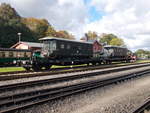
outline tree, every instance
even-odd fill
[[[0,5],[0,18],[4,20],[2,21],[6,23],[4,24],[8,24],[10,20],[14,20],[18,22],[19,22],[21,17],[19,15],[15,10],[15,9],[10,6],[9,4],[3,3]]]
[[[104,34],[100,39],[101,44],[102,43],[106,43],[110,45],[110,41],[114,38],[117,38],[117,36],[113,34]]]
[[[110,41],[110,45],[123,46],[124,45],[124,41],[122,39],[118,38],[114,38]]]
[[[45,37],[48,36],[52,36],[65,38],[70,39],[74,39],[74,36],[66,31],[65,30],[61,31],[56,31],[49,23],[46,19],[27,18],[24,18],[19,15],[14,8],[12,8],[9,4],[3,3],[0,6],[0,47],[10,47],[16,43],[18,42],[18,37],[17,33],[19,33],[19,31],[22,35],[21,36],[21,41],[30,41],[37,42],[39,38]]]
[[[134,53],[140,58],[150,58],[150,51],[147,51],[143,49],[139,49]]]
[[[100,42],[103,43],[107,43],[107,45],[113,45],[120,46],[124,46],[125,45],[123,39],[117,37],[116,35],[112,34],[103,34],[100,39]]]
[[[52,26],[48,26],[46,33],[45,31],[45,36],[51,36],[55,37],[57,32],[56,31]]]
[[[35,35],[38,39],[46,36],[47,34],[47,32],[50,27],[50,25],[47,20],[43,19],[29,18],[23,18],[22,21]]]
[[[68,32],[64,30],[62,31],[57,31],[55,35],[57,37],[63,38],[70,39],[74,40],[74,36],[73,35],[68,33]]]
[[[96,32],[88,31],[88,33],[85,33],[85,38],[86,36],[87,40],[96,40],[96,39],[98,36]]]
[[[0,43],[0,47],[9,47],[13,45],[17,42],[18,42],[18,37],[17,33],[20,32],[22,33],[21,40],[26,41],[26,40],[30,41],[34,41],[33,33],[22,23],[21,22],[21,18],[15,10],[16,9],[12,8],[9,4],[2,3],[0,6],[0,41],[1,39]]]

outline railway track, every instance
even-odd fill
[[[76,73],[78,74],[74,73],[70,73],[69,75],[62,74],[64,75],[59,74],[61,75],[59,76],[56,74],[52,76],[49,76],[49,72],[48,74],[47,73],[43,73],[45,74],[47,74],[48,77],[47,79],[46,75],[45,76],[46,78],[39,76],[41,77],[36,80],[33,77],[33,80],[24,81],[13,83],[11,83],[11,81],[6,83],[6,85],[0,85],[0,92],[5,91],[5,89],[10,90],[8,89],[12,90],[14,87],[14,89],[17,88],[21,88],[25,86],[38,85],[43,85],[41,84],[46,83],[48,84],[53,82],[57,83],[55,82],[62,82],[68,80],[72,80],[88,77],[92,77],[104,74],[112,73],[120,71],[123,71],[131,69],[145,67],[150,66],[150,64],[142,64],[140,65],[125,66],[123,67],[110,68],[101,70],[100,68],[100,70],[96,70],[91,72],[92,71],[87,71]]]
[[[148,99],[134,110],[132,113],[150,113],[150,98]]]
[[[146,68],[146,69],[122,75],[121,76],[109,77],[105,79],[100,79],[83,82],[70,85],[63,86],[61,85],[58,86],[45,89],[37,90],[34,89],[26,92],[16,93],[8,95],[0,95],[0,113],[8,112],[30,106],[41,103],[51,100],[69,95],[87,90],[103,86],[119,82],[125,80],[140,76],[150,73],[150,68]],[[52,79],[48,81],[38,81],[34,82],[17,84],[6,86],[2,86],[0,87],[0,91],[5,92],[10,91],[8,90],[13,90],[17,88],[21,88],[23,89],[29,87],[33,87],[34,85],[49,84],[53,85],[59,82],[76,79],[79,79],[87,77],[98,76],[102,74],[102,72],[101,71],[99,72],[95,72],[77,75],[75,75],[68,77],[63,77],[65,78],[60,77],[54,80],[55,79]],[[123,71],[123,69],[119,69],[121,70],[116,70],[119,71]],[[131,70],[131,67],[128,67],[129,70]],[[139,67],[135,67],[136,69],[141,68]],[[103,74],[107,74],[105,73],[107,72],[103,73]],[[115,70],[114,72],[116,72]]]
[[[34,77],[41,76],[52,75],[56,74],[69,73],[77,72],[82,71],[92,70],[101,69],[116,67],[128,66],[144,64],[150,64],[148,63],[135,63],[131,64],[125,64],[119,65],[113,64],[109,65],[93,66],[81,66],[70,68],[71,67],[65,68],[59,68],[53,69],[50,71],[34,72],[30,71],[30,72],[25,71],[14,73],[16,72],[8,72],[0,73],[0,81],[9,80],[23,78]]]

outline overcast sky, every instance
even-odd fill
[[[90,30],[95,31],[100,34],[103,33],[113,33],[115,34],[124,40],[129,49],[135,50],[141,48],[145,49],[150,50],[150,0],[0,0],[0,3],[4,2],[9,3],[10,3],[12,7],[14,7],[21,16],[25,17],[29,17],[44,18],[48,19],[49,23],[54,26],[55,29],[60,30],[67,30],[75,35],[78,40],[85,32],[86,32]]]

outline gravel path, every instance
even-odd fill
[[[129,81],[116,84],[108,86],[102,87],[104,88],[98,88],[93,90],[87,91],[83,93],[70,96],[66,97],[63,99],[59,99],[51,102],[47,102],[46,104],[37,105],[31,108],[30,108],[23,110],[18,111],[15,113],[131,113],[132,110],[147,98],[150,97],[150,76],[146,76],[144,77],[140,77],[136,79],[130,80]]]

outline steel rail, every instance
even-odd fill
[[[150,98],[147,99],[147,100],[135,109],[132,113],[144,113],[145,110],[149,109],[150,111]]]
[[[0,86],[0,92],[6,91],[8,90],[12,90],[17,88],[30,87],[28,86],[32,87],[30,86],[42,85],[47,83],[47,84],[59,82],[62,82],[66,80],[72,80],[79,79],[87,77],[88,77],[92,76],[91,77],[100,75],[105,74],[112,73],[120,71],[131,70],[129,69],[139,68],[143,67],[150,66],[150,64],[147,64],[143,65],[138,65],[130,67],[126,66],[128,67],[121,67],[114,69],[101,70],[94,72],[89,72],[81,74],[77,74],[65,76],[61,77],[61,74],[59,77],[47,79],[41,80],[28,81],[28,82],[17,83],[6,85]]]
[[[49,74],[50,75],[56,74],[69,73],[77,72],[82,71],[92,70],[99,69],[109,68],[116,67],[129,66],[143,64],[150,64],[148,63],[134,63],[132,64],[128,64],[118,65],[114,64],[108,65],[92,66],[81,66],[70,68],[63,68],[53,69],[49,71],[45,71],[39,72],[36,73],[31,71],[30,72],[24,71],[27,73],[21,72],[17,74],[16,75],[13,71],[12,73],[10,72],[9,71],[8,75],[4,75],[8,73],[3,73],[3,76],[1,72],[0,74],[0,81],[9,80],[17,79],[22,78],[36,77],[39,76],[45,76]],[[24,75],[19,75],[22,73]]]
[[[100,80],[92,81],[75,85],[69,86],[58,88],[51,89],[51,91],[40,92],[30,96],[19,98],[21,99],[16,98],[18,99],[13,98],[13,101],[9,101],[4,103],[0,105],[1,109],[0,108],[0,113],[8,112],[19,109],[33,105],[37,104],[51,100],[65,96],[76,93],[87,90],[103,86],[115,83],[129,79],[139,76],[146,75],[144,74],[150,73],[150,70],[146,70],[148,71],[142,71],[140,72],[127,74],[123,76],[108,78],[110,79]],[[3,106],[5,107],[2,107]]]

